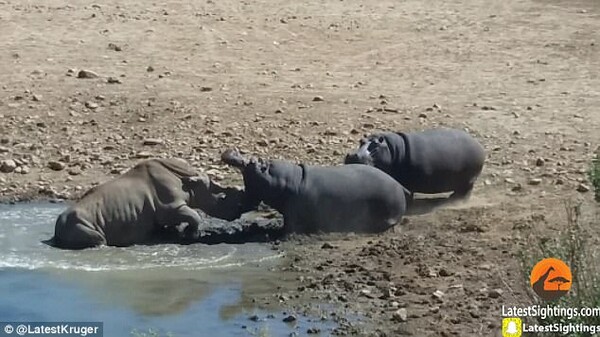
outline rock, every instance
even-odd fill
[[[493,289],[489,291],[488,296],[491,298],[498,298],[502,296],[503,294],[503,290],[501,289]]]
[[[122,51],[122,48],[119,46],[113,43],[109,43],[108,45],[108,49],[119,52]]]
[[[263,139],[259,140],[258,139],[257,143],[259,146],[263,146],[264,147],[268,146],[268,141]]]
[[[336,247],[327,242],[325,243],[321,246],[321,249],[332,249],[336,248]]]
[[[249,320],[256,322],[259,321],[259,317],[257,315],[253,315],[249,317]]]
[[[401,308],[399,309],[393,313],[392,318],[394,321],[399,322],[406,322],[408,318],[407,308]]]
[[[32,101],[38,102],[42,100],[42,96],[40,95],[35,94],[33,95],[32,96]]]
[[[145,151],[141,151],[136,153],[135,158],[149,158],[153,156],[152,153]]]
[[[315,327],[310,327],[312,328],[307,329],[307,334],[320,334],[321,330],[320,329]]]
[[[442,299],[444,295],[445,294],[441,291],[439,290],[435,290],[437,291],[433,292],[432,297],[438,300],[442,300]]]
[[[77,78],[83,79],[87,79],[98,78],[99,76],[97,73],[89,70],[80,70],[77,75]]]
[[[590,191],[590,187],[587,185],[582,183],[578,185],[577,190],[579,192],[584,193]]]
[[[200,91],[203,92],[209,92],[213,91],[213,88],[212,87],[204,86],[200,88]]]
[[[545,160],[542,158],[537,158],[536,163],[535,162],[536,166],[540,167],[544,165],[545,164]]]
[[[421,118],[422,118],[426,119],[428,116],[426,113],[420,113],[418,117]]]
[[[153,72],[155,70],[154,67],[150,66],[149,65],[146,69],[147,72]]]
[[[160,145],[164,143],[165,142],[161,139],[157,138],[147,138],[143,140],[143,145],[147,146],[151,146]]]
[[[289,323],[294,322],[298,319],[293,315],[289,315],[283,319],[283,322]]]
[[[85,107],[93,110],[98,108],[100,106],[96,103],[91,101],[87,101],[86,103],[85,101]]]
[[[107,79],[107,83],[112,84],[120,84],[122,83],[121,79],[120,79],[116,77],[108,77]]]
[[[538,178],[533,178],[528,181],[529,186],[530,185],[540,185],[542,181],[542,179]]]
[[[50,161],[47,166],[52,170],[56,171],[60,171],[65,169],[66,168],[66,164],[63,163],[58,161]]]
[[[10,149],[6,147],[0,146],[0,153],[9,153],[11,150]]]
[[[313,99],[313,101],[318,102],[324,101],[324,97],[322,96],[315,96]]]
[[[523,190],[523,186],[519,183],[518,184],[512,187],[511,190],[511,191],[516,192],[521,191]]]
[[[4,160],[0,162],[0,172],[7,173],[13,172],[17,167],[17,165],[15,161],[10,159],[6,160]]]

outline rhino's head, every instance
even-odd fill
[[[190,207],[199,209],[210,216],[230,221],[234,220],[240,217],[241,213],[242,204],[244,200],[244,191],[237,188],[224,188],[215,183],[206,175],[203,174],[198,176],[183,178],[183,189],[190,195],[188,203]]]

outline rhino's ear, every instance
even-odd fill
[[[206,175],[197,175],[199,176],[183,177],[182,179],[183,189],[187,191],[187,190],[194,189],[201,185],[208,189],[210,185],[210,178]]]

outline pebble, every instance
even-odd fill
[[[47,166],[52,170],[57,171],[65,170],[66,164],[63,163],[58,161],[50,161]]]
[[[537,158],[536,163],[535,162],[536,166],[540,167],[544,165],[545,164],[545,160],[542,158]]]
[[[100,106],[96,103],[91,101],[87,101],[86,103],[85,101],[85,107],[86,107],[90,109],[96,109]]]
[[[293,315],[290,315],[288,316],[283,319],[283,322],[289,323],[294,322],[298,319]]]
[[[582,183],[578,185],[577,190],[579,192],[584,193],[590,191],[590,187],[587,185]]]
[[[143,140],[143,145],[147,146],[151,146],[160,145],[164,143],[165,142],[161,139],[157,138],[147,138]]]
[[[394,312],[392,317],[394,321],[401,322],[406,322],[408,318],[408,313],[406,308],[401,308]]]
[[[139,159],[148,158],[152,157],[152,154],[149,152],[145,151],[141,151],[136,153],[135,158],[141,158]]]
[[[97,73],[89,70],[80,70],[77,75],[77,78],[83,79],[87,79],[98,78],[99,76]]]
[[[10,149],[6,147],[0,146],[0,153],[9,153],[11,150]]]
[[[307,329],[307,334],[320,334],[321,330],[320,329],[315,327],[310,327],[312,328]]]
[[[488,296],[491,298],[498,298],[502,296],[504,291],[501,289],[493,289],[489,291]]]
[[[17,167],[17,165],[15,161],[10,159],[6,160],[4,160],[0,162],[0,172],[7,173],[13,172]]]
[[[116,77],[108,77],[107,79],[107,83],[112,84],[120,84],[122,83],[121,79],[120,79]]]
[[[434,291],[436,292],[433,292],[432,296],[437,299],[440,300],[443,298],[444,294],[442,291],[438,290]]]
[[[313,99],[313,101],[318,102],[324,101],[324,97],[322,96],[315,96]]]
[[[542,179],[538,178],[533,178],[528,181],[529,186],[530,185],[540,185],[542,181]]]

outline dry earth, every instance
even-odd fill
[[[230,145],[266,157],[335,165],[363,134],[378,130],[415,130],[438,126],[466,128],[488,149],[488,161],[470,203],[413,218],[392,232],[375,237],[353,236],[314,238],[283,244],[296,259],[289,268],[303,272],[303,286],[288,297],[316,298],[365,313],[381,334],[428,336],[489,336],[499,333],[500,305],[527,301],[517,256],[532,233],[551,237],[564,226],[563,199],[579,199],[591,205],[592,196],[585,172],[600,140],[600,6],[597,1],[543,1],[521,0],[493,1],[360,1],[356,0],[294,1],[173,1],[157,2],[108,0],[95,4],[79,0],[33,2],[0,0],[0,194],[5,201],[39,198],[73,198],[92,185],[113,177],[145,156],[183,157],[221,181],[240,183],[240,174],[218,163],[219,154]],[[333,249],[320,249],[326,239]]]

